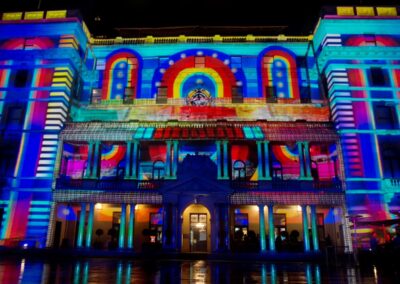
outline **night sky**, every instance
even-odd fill
[[[96,35],[117,36],[116,28],[127,27],[157,27],[180,26],[279,26],[284,34],[301,35],[310,34],[316,25],[322,6],[329,5],[400,5],[400,0],[338,0],[334,1],[318,0],[289,1],[279,0],[274,1],[266,0],[203,0],[199,1],[183,0],[71,0],[0,0],[0,11],[21,11],[36,10],[40,1],[42,10],[57,9],[79,9],[91,32]]]

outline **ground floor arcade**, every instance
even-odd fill
[[[131,249],[138,252],[158,249],[185,252],[204,252],[227,251],[252,252],[282,252],[319,251],[327,246],[332,246],[347,252],[352,250],[345,217],[345,207],[341,204],[315,204],[313,198],[305,198],[310,204],[287,204],[291,201],[280,203],[267,203],[258,197],[258,205],[248,198],[246,205],[243,196],[232,195],[227,203],[213,202],[206,196],[197,196],[190,202],[162,202],[162,198],[137,198],[125,203],[110,202],[99,197],[97,201],[82,198],[77,202],[73,200],[53,202],[47,247],[113,249]]]

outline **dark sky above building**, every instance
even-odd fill
[[[189,0],[86,0],[0,0],[0,11],[6,11],[37,10],[39,4],[41,10],[58,9],[79,9],[91,32],[95,35],[101,35],[114,36],[118,33],[116,28],[127,27],[139,28],[144,27],[201,26],[279,26],[279,33],[302,35],[311,33],[317,22],[322,7],[328,5],[400,5],[400,0],[306,0],[302,1],[284,0],[201,0],[195,1]]]

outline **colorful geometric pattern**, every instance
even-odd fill
[[[203,88],[207,90],[213,98],[228,98],[232,97],[232,87],[243,86],[245,89],[246,83],[244,74],[242,70],[231,67],[231,61],[229,56],[218,51],[205,49],[193,49],[178,53],[171,56],[164,60],[159,69],[157,69],[152,83],[152,94],[157,94],[159,88],[167,87],[167,98],[186,98],[189,92],[195,88]],[[247,93],[244,88],[243,93]]]
[[[267,97],[276,96],[276,98],[291,99],[300,99],[299,88],[299,82],[300,78],[297,70],[296,57],[293,52],[281,47],[273,46],[267,48],[259,55],[258,60],[260,76],[259,77],[259,90],[263,97]],[[275,89],[275,94],[270,93],[271,88]]]
[[[119,49],[108,55],[106,59],[106,66],[102,80],[102,101],[117,100],[124,100],[126,88],[132,88],[133,93],[131,98],[136,98],[140,84],[141,73],[140,69],[142,65],[140,57],[133,51],[128,49]]]

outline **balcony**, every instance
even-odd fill
[[[97,190],[104,191],[102,190],[113,191],[127,191],[150,190],[156,190],[162,187],[163,183],[163,180],[152,180],[140,181],[134,180],[114,179],[110,180],[88,179],[71,179],[63,177],[56,180],[56,185],[55,190],[62,190]]]
[[[269,181],[255,181],[237,180],[231,181],[231,188],[237,191],[249,191],[253,190],[258,191],[320,191],[339,192],[343,192],[342,182],[339,180],[326,181],[314,180],[286,180],[274,179]]]

